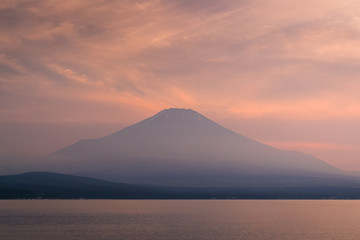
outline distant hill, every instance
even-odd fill
[[[163,187],[148,187],[104,181],[92,178],[47,172],[31,172],[22,174],[12,175],[0,176],[0,199],[334,199],[356,199],[360,198],[360,184],[348,181],[346,186],[334,186],[330,187],[312,186],[305,187],[299,186],[288,187],[284,186],[270,187],[254,187],[232,188],[193,188],[189,187],[185,188]]]
[[[116,183],[85,177],[47,172],[30,172],[21,174],[13,175],[0,176],[0,199],[22,198],[29,199],[36,198],[59,199],[86,198],[90,198],[95,199],[99,198],[103,199],[112,198],[124,199],[139,198],[164,198],[163,194],[158,190],[128,184]]]
[[[52,156],[52,170],[124,182],[170,186],[229,187],[264,186],[304,186],[310,184],[308,180],[315,177],[328,179],[332,176],[342,176],[346,173],[310,155],[298,152],[280,150],[250,139],[223,127],[191,109],[166,109],[147,119],[105,137],[96,139],[82,140],[56,152]]]

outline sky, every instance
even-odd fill
[[[81,139],[101,137],[151,116],[165,108],[190,108],[201,113],[216,122],[245,136],[281,149],[302,151],[313,155],[341,169],[360,172],[360,3],[355,0],[230,0],[209,0],[205,1],[175,0],[125,1],[103,0],[86,1],[82,0],[1,0],[0,5],[0,158],[3,162],[13,156],[31,156],[46,155]]]

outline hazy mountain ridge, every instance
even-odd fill
[[[223,127],[191,109],[166,109],[145,120],[102,138],[80,141],[53,154],[54,157],[61,157],[60,168],[62,172],[77,173],[125,182],[138,183],[148,183],[168,185],[177,184],[186,186],[202,182],[201,187],[206,181],[212,182],[216,179],[217,183],[223,182],[227,186],[243,186],[246,181],[239,181],[245,176],[271,176],[275,175],[294,176],[338,175],[346,173],[310,155],[292,151],[283,151],[255,141],[243,136]]]
[[[23,198],[55,198],[59,199],[80,198],[154,198],[161,198],[165,191],[160,192],[160,191],[149,188],[127,184],[110,182],[93,178],[48,172],[28,172],[20,174],[0,176],[0,199]]]
[[[229,188],[199,188],[149,187],[110,182],[91,178],[48,172],[29,172],[21,174],[0,176],[0,199],[34,199],[38,198],[45,199],[215,199],[213,198],[222,199],[317,199],[321,198],[328,199],[356,199],[360,198],[360,184],[358,180],[356,184],[349,184],[342,186],[296,186],[290,187],[286,186]],[[310,181],[315,179],[309,179]]]

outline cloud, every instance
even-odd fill
[[[202,109],[200,102],[222,103],[222,109],[230,109],[229,113],[237,114],[235,109],[241,109],[243,116],[288,116],[291,108],[303,109],[304,116],[330,111],[340,89],[348,95],[340,93],[341,102],[345,103],[347,97],[355,108],[358,104],[354,89],[359,73],[358,69],[359,31],[357,13],[358,7],[354,7],[354,2],[349,0],[344,3],[317,1],[305,4],[297,0],[286,2],[278,0],[270,2],[260,1],[213,1],[205,5],[198,2],[170,1],[125,1],[121,3],[109,1],[96,1],[85,3],[81,1],[63,2],[36,1],[25,4],[18,2],[5,2],[1,9],[5,34],[3,38],[2,56],[9,60],[2,66],[4,74],[23,74],[23,78],[17,77],[17,84],[21,84],[21,79],[41,88],[47,85],[46,91],[69,92],[63,96],[76,94],[85,101],[87,94],[94,96],[104,95],[113,96],[114,102],[126,94],[152,103],[154,108],[182,104]],[[332,109],[340,114],[358,116],[355,110],[340,111],[336,106]],[[310,105],[314,106],[309,111],[305,110]],[[71,80],[80,84],[71,84]]]
[[[82,75],[68,68],[64,68],[58,65],[54,64],[49,64],[48,67],[60,75],[61,75],[67,78],[78,82],[84,84],[89,85],[98,86],[102,85],[102,82],[94,82],[90,81],[88,77],[86,75]]]

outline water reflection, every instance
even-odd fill
[[[358,239],[360,232],[358,228],[360,211],[360,201],[348,200],[28,200],[0,201],[0,217],[1,239],[55,239],[133,239],[137,240],[154,239],[205,239],[209,240],[248,239],[260,240],[269,239],[285,240],[310,239],[314,240],[349,239]]]

